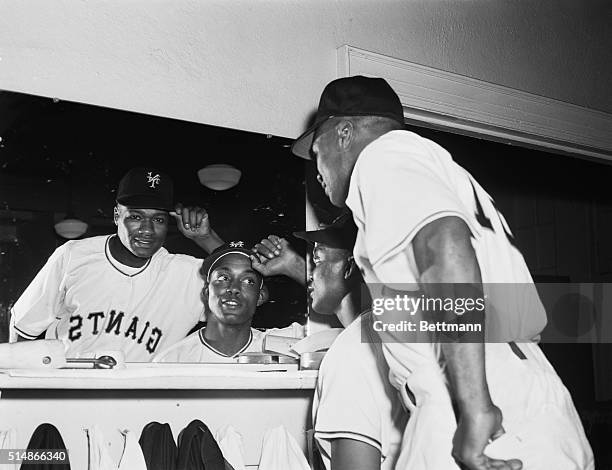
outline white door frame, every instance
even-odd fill
[[[448,72],[443,71],[345,45],[337,49],[338,77],[355,75],[378,76],[386,79],[398,94],[403,105],[405,121],[471,135],[486,136],[492,140],[538,148],[548,151],[612,160],[612,115],[602,112]]]

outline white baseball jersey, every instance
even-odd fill
[[[401,405],[397,392],[388,381],[388,367],[384,359],[380,342],[362,342],[362,322],[371,322],[370,313],[365,313],[356,319],[337,337],[321,362],[313,404],[313,420],[316,440],[321,452],[322,458],[327,470],[331,469],[331,444],[333,439],[346,438],[364,442],[378,449],[381,454],[381,470],[394,470],[407,416]]]
[[[205,327],[185,338],[181,341],[160,352],[154,357],[153,362],[176,362],[199,363],[236,363],[240,354],[254,352],[263,353],[264,340],[266,335],[271,334],[289,337],[300,338],[304,338],[304,326],[294,322],[290,325],[283,328],[276,328],[266,329],[265,332],[252,328],[249,341],[238,352],[231,356],[226,355],[217,350],[207,342],[204,335]]]
[[[112,257],[108,246],[111,236],[100,236],[65,243],[57,249],[14,305],[12,312],[12,321],[15,328],[23,337],[33,339],[47,330],[47,337],[62,339],[67,347],[67,357],[86,356],[96,352],[122,350],[129,362],[149,362],[154,354],[184,338],[190,330],[204,316],[204,307],[200,298],[203,282],[198,272],[202,261],[187,255],[171,254],[162,247],[141,269],[125,266]]]
[[[263,352],[263,341],[266,334],[251,327],[251,333],[249,339],[245,345],[233,355],[229,356],[219,351],[207,342],[204,335],[205,331],[205,326],[167,349],[159,353],[153,360],[153,362],[173,362],[196,363],[237,363],[239,354],[251,352]]]
[[[347,202],[352,211],[359,230],[355,252],[365,272],[367,282],[398,283],[417,283],[418,272],[412,251],[412,240],[422,227],[439,218],[453,216],[463,219],[472,232],[472,241],[480,268],[483,283],[533,284],[533,280],[522,255],[515,246],[513,236],[505,220],[489,195],[467,171],[455,163],[448,152],[434,142],[407,131],[392,131],[375,140],[362,151],[352,174]],[[531,340],[538,335],[546,323],[546,315],[540,302],[529,304],[532,309],[528,311],[515,301],[514,305],[493,305],[500,311],[495,314],[488,312],[488,317],[503,317],[505,334],[508,340]]]
[[[380,284],[417,284],[419,274],[411,242],[422,227],[439,218],[451,215],[463,219],[470,229],[487,301],[486,310],[487,342],[485,346],[487,377],[492,399],[502,409],[507,437],[494,442],[492,450],[499,457],[523,459],[525,468],[593,468],[592,454],[569,394],[533,339],[537,338],[546,323],[546,315],[523,257],[515,247],[510,229],[491,198],[469,173],[454,162],[448,152],[434,142],[407,131],[391,131],[364,147],[352,173],[347,201],[359,230],[353,254],[375,299],[380,293]],[[379,333],[383,339],[383,351],[390,369],[389,378],[402,395],[402,400],[411,412],[397,468],[458,469],[451,456],[452,440],[456,423],[444,376],[438,365],[434,347],[424,343],[392,342],[393,334]],[[519,341],[528,359],[520,360],[504,341]],[[406,393],[407,385],[416,398],[416,408]]]
[[[359,230],[354,250],[355,259],[363,272],[365,280],[371,287],[402,283],[417,284],[419,274],[413,253],[412,240],[422,227],[439,218],[453,216],[463,219],[472,232],[472,242],[480,268],[486,299],[486,332],[488,341],[530,341],[537,338],[546,323],[546,315],[523,257],[514,244],[514,240],[506,221],[496,208],[492,199],[468,172],[454,162],[448,152],[434,142],[407,131],[392,131],[371,142],[360,154],[351,177],[347,201]],[[373,298],[380,297],[380,292],[372,291]]]

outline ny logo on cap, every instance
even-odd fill
[[[154,176],[152,176],[152,172],[148,172],[147,179],[147,183],[151,183],[150,187],[155,189],[155,185],[160,183],[160,176],[161,175],[157,174]]]
[[[243,248],[244,246],[244,242],[240,241],[232,241],[234,242],[230,242],[229,245],[232,248]]]

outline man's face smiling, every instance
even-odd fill
[[[264,302],[261,292],[262,276],[252,268],[251,261],[248,257],[241,254],[227,254],[216,262],[208,277],[208,284],[205,288],[205,292],[208,296],[208,302],[209,308],[216,321],[228,325],[250,324],[255,313],[257,306]]]
[[[145,209],[129,208],[118,204],[115,211],[115,222],[118,228],[117,232],[118,236],[122,243],[131,253],[140,258],[149,258],[161,248],[166,238],[169,221],[169,214],[165,211],[154,209]]]
[[[338,207],[344,207],[348,190],[348,179],[350,175],[346,174],[346,170],[341,163],[343,157],[339,143],[337,124],[337,119],[331,118],[320,126],[314,133],[311,151],[313,157],[316,162],[318,172],[320,176],[319,180],[327,196],[334,205]]]

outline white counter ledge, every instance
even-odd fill
[[[0,389],[70,389],[91,390],[110,389],[189,390],[212,390],[227,389],[242,390],[291,389],[296,390],[311,389],[315,387],[318,371],[312,370],[298,371],[296,366],[291,365],[223,364],[133,364],[121,369],[106,370],[100,369],[26,369],[0,370]]]

